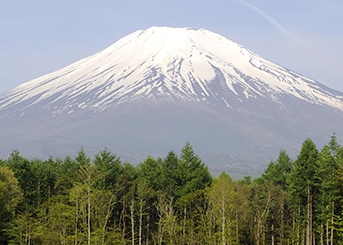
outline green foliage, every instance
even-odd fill
[[[100,151],[100,153],[95,155],[95,158],[93,162],[99,173],[102,173],[103,177],[98,181],[97,185],[99,188],[103,188],[109,190],[113,190],[115,187],[119,174],[120,176],[121,170],[121,163],[120,158],[115,155],[111,153],[106,149],[102,150],[104,151]]]
[[[302,207],[306,207],[308,187],[314,187],[318,186],[318,181],[317,177],[318,169],[318,151],[314,143],[311,139],[306,139],[303,144],[299,155],[294,163],[294,166],[289,176],[288,181],[290,188],[289,187],[290,194],[293,200],[297,205],[301,205]]]
[[[8,229],[8,225],[15,215],[17,206],[22,200],[23,195],[21,190],[19,186],[18,180],[16,179],[12,170],[5,166],[0,166],[0,243],[4,242],[8,239],[4,233],[4,230]]]
[[[105,149],[101,151],[92,158],[81,148],[75,159],[67,157],[63,160],[50,158],[46,160],[23,158],[17,150],[13,151],[7,160],[0,160],[0,244],[181,244],[301,244],[306,241],[310,244],[343,244],[343,221],[343,149],[338,143],[335,134],[320,151],[311,139],[306,139],[295,161],[291,160],[286,151],[281,150],[277,159],[270,162],[261,177],[253,180],[248,176],[234,182],[227,173],[222,173],[216,178],[212,177],[207,167],[187,141],[178,156],[174,151],[170,151],[165,158],[156,158],[149,156],[136,166],[129,163],[122,163],[119,157]]]
[[[202,161],[199,156],[194,153],[194,151],[189,142],[186,142],[185,146],[182,149],[179,162],[175,170],[176,186],[175,195],[179,197],[194,192],[198,190],[203,189],[211,184],[212,178],[210,174],[206,165]]]
[[[173,195],[176,187],[177,185],[177,178],[176,171],[178,167],[179,163],[179,159],[177,155],[176,155],[174,151],[170,151],[162,163],[162,171],[164,176],[163,187],[164,191],[169,193],[169,195]]]
[[[161,162],[158,158],[158,161],[150,156],[148,156],[145,160],[145,161],[139,164],[138,167],[139,178],[145,180],[149,188],[150,188],[155,191],[157,191],[163,189],[164,185],[163,184],[164,178],[163,180],[162,166]]]
[[[233,182],[229,175],[223,172],[220,175],[207,190],[207,197],[209,201],[211,209],[215,219],[216,226],[221,228],[217,229],[211,228],[215,231],[213,240],[214,239],[223,244],[238,244],[238,233],[236,232],[238,223],[235,211],[235,201],[237,198],[237,193]]]
[[[286,181],[288,176],[291,172],[292,168],[292,161],[288,155],[285,150],[281,150],[279,153],[278,159],[274,162],[272,161],[268,166],[264,173],[262,174],[262,178],[263,178],[269,181],[272,181],[274,184],[282,186],[283,190],[287,188],[287,183]]]

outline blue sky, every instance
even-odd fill
[[[35,0],[28,1],[12,0],[0,0],[0,92],[7,90],[29,80],[59,69],[76,61],[100,51],[131,32],[155,26],[188,27],[196,29],[205,28],[222,35],[240,44],[254,52],[276,63],[320,82],[332,88],[343,91],[343,0],[337,0],[272,0],[188,0],[184,1],[176,0],[171,1],[155,0],[129,0],[123,1],[107,0],[61,0],[57,1]]]

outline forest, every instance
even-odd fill
[[[310,138],[305,139],[296,158],[292,160],[285,150],[280,150],[278,158],[270,162],[261,176],[254,179],[248,176],[238,180],[233,180],[228,173],[224,172],[217,176],[212,176],[206,165],[194,151],[190,143],[186,142],[179,155],[172,150],[164,158],[147,156],[145,160],[135,166],[122,160],[105,148],[93,157],[88,156],[81,147],[75,159],[69,157],[43,160],[37,159],[30,160],[20,155],[19,150],[13,150],[8,159],[0,159],[0,244],[17,244],[24,245],[47,244],[110,244],[145,245],[152,244],[163,245],[176,244],[267,245],[324,245],[343,244],[343,147],[339,145],[334,133],[326,145],[320,150]]]

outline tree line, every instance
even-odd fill
[[[41,160],[37,159],[30,160],[20,155],[19,150],[14,150],[8,159],[0,161],[0,244],[75,244],[122,244],[143,245],[192,244],[227,245],[248,244],[261,245],[270,244],[313,245],[317,244],[324,245],[343,244],[343,147],[338,144],[333,134],[330,140],[320,151],[310,138],[305,140],[296,159],[292,160],[284,150],[280,151],[277,159],[271,162],[260,177],[253,180],[248,176],[234,181],[225,171],[216,177],[212,176],[207,167],[188,142],[182,147],[180,155],[171,150],[165,158],[156,158],[149,156],[137,166],[121,161],[119,157],[105,149],[91,158],[81,149],[75,158]]]

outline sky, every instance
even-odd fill
[[[56,1],[36,0],[25,1],[21,0],[0,0],[0,93],[13,88],[24,82],[52,72],[104,49],[121,38],[137,30],[143,30],[153,26],[186,27],[196,29],[204,28],[217,33],[237,43],[269,60],[339,91],[343,91],[343,0],[195,0],[175,0],[171,1],[157,0],[127,0],[123,1],[111,0],[60,0]]]

